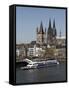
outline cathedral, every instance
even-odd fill
[[[52,46],[52,45],[56,45],[56,39],[57,33],[55,23],[55,19],[53,22],[53,28],[51,25],[51,19],[49,19],[49,25],[47,30],[46,32],[46,28],[43,28],[43,23],[41,22],[39,29],[37,26],[36,35],[37,35],[36,42],[37,43],[41,45],[46,44]]]

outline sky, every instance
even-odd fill
[[[59,36],[60,30],[62,34],[60,35],[65,36],[66,30],[66,13],[65,15],[66,11],[65,9],[60,9],[46,8],[41,8],[27,7],[21,7],[17,6],[16,9],[16,42],[17,44],[24,43],[28,43],[32,41],[36,40],[36,28],[38,27],[39,29],[41,21],[42,21],[43,25],[44,30],[46,28],[47,31],[48,29],[49,23],[49,19],[51,19],[51,26],[53,26],[53,21],[55,18],[55,24],[57,32],[57,36]]]

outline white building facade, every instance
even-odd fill
[[[37,47],[35,44],[33,47],[29,47],[28,50],[27,55],[30,56],[36,57],[40,56],[42,51],[43,51],[41,47]]]

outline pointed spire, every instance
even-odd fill
[[[55,37],[57,34],[56,28],[55,25],[55,18],[53,21],[53,31]]]
[[[51,28],[51,19],[49,19],[49,28]]]
[[[55,28],[55,20],[54,18],[53,24],[53,28]]]
[[[40,28],[40,32],[44,33],[43,32],[43,25],[41,20]]]

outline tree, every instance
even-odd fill
[[[55,48],[46,48],[44,56],[46,58],[55,58]]]

